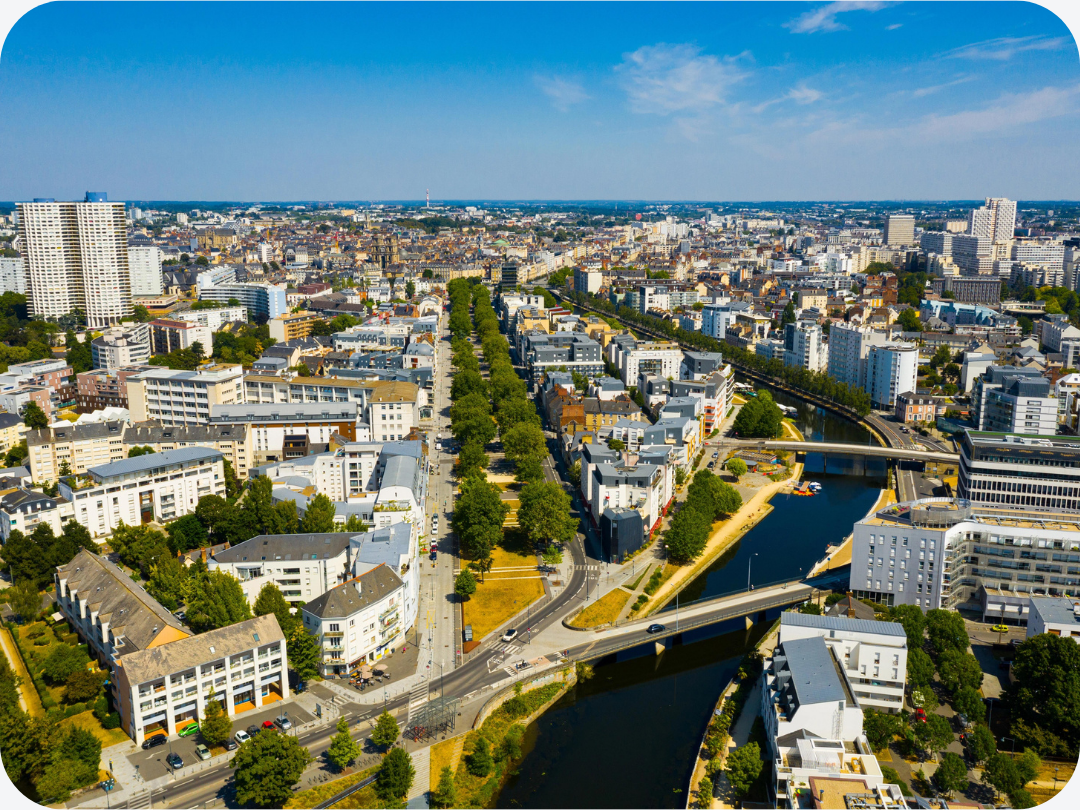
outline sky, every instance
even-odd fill
[[[0,199],[79,198],[88,188],[129,200],[399,200],[482,199],[742,200],[965,199],[993,196],[1038,200],[1079,199],[1080,60],[1074,38],[1058,16],[1034,4],[1006,2],[872,2],[811,3],[182,3],[53,3],[33,9],[16,23],[0,51]]]

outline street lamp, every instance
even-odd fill
[[[1012,744],[1011,747],[1011,753],[1015,756],[1015,739],[1008,737],[1002,737],[1001,740],[1003,742],[1006,740],[1010,740]]]
[[[753,553],[748,559],[748,568],[747,591],[751,590],[750,589],[751,565],[753,557],[758,556],[758,553]]]

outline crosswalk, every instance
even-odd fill
[[[510,655],[517,653],[522,647],[511,642],[497,642],[493,646],[493,650]]]
[[[143,810],[152,807],[150,790],[143,789],[140,793],[133,794],[128,798],[126,806],[131,810]]]

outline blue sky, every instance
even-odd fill
[[[53,3],[33,10],[14,25],[1,53],[0,199],[79,196],[87,189],[106,189],[114,199],[421,199],[427,187],[437,199],[958,199],[991,195],[1027,199],[1079,199],[1080,150],[1075,149],[1080,112],[1080,59],[1069,29],[1051,12],[1027,3],[633,3],[567,4],[129,3]]]

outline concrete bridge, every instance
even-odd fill
[[[837,442],[817,442],[786,440],[742,439],[726,439],[721,442],[726,446],[734,445],[751,449],[760,449],[793,451],[802,453],[813,452],[859,456],[883,457],[888,459],[959,464],[959,455],[938,451],[921,450],[910,448],[900,448]]]

